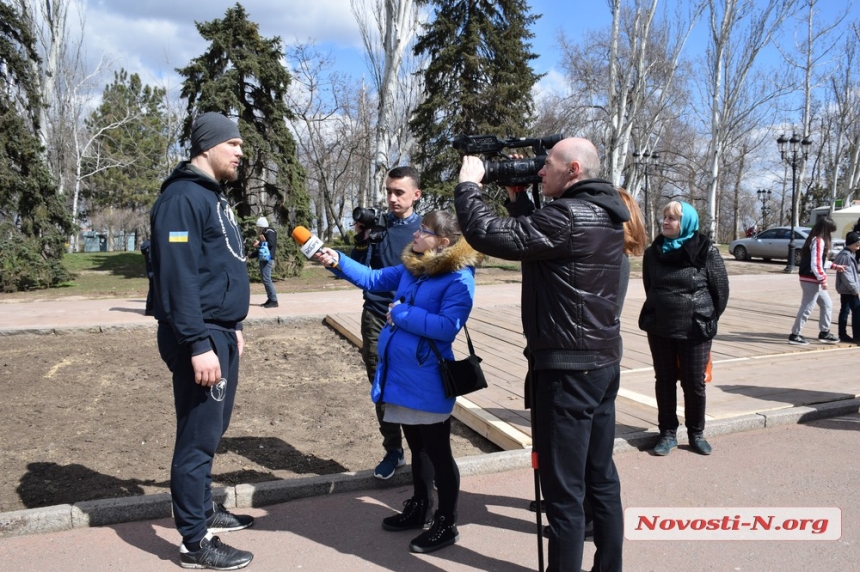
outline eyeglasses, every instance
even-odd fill
[[[437,234],[431,231],[424,226],[422,226],[424,225],[420,226],[418,232],[423,235],[435,236],[439,236]]]

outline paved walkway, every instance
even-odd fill
[[[810,351],[782,354],[776,368],[763,359],[755,364],[737,362],[739,368],[754,368],[755,375],[733,394],[737,414],[725,413],[707,426],[716,453],[706,459],[681,448],[667,458],[656,458],[623,440],[616,445],[626,507],[643,506],[761,507],[774,506],[835,506],[843,509],[842,538],[837,541],[777,542],[626,542],[626,570],[849,570],[858,557],[858,450],[856,436],[860,421],[855,391],[825,394],[798,408],[787,402],[784,408],[761,415],[748,407],[762,396],[753,388],[784,383],[786,377],[810,376],[810,383],[821,377],[843,376],[856,382],[857,349],[819,346]],[[251,570],[488,570],[536,570],[536,546],[525,502],[533,489],[526,451],[511,452],[460,459],[464,475],[461,505],[461,543],[432,557],[408,554],[409,533],[391,535],[380,530],[377,522],[409,496],[408,475],[402,473],[384,488],[366,472],[329,478],[297,479],[301,482],[225,490],[228,506],[263,506],[245,511],[260,517],[254,529],[228,535],[227,541],[257,554]],[[0,560],[3,570],[175,570],[178,538],[169,518],[169,502],[157,495],[151,499],[132,499],[127,503],[64,507],[0,514]],[[152,319],[143,316],[143,299],[0,303],[0,336],[29,331],[48,333],[83,328],[94,330],[153,326]],[[282,295],[280,309],[260,309],[263,296],[253,297],[249,321],[291,320],[298,316],[323,316],[335,308],[360,306],[360,291],[346,291]],[[765,301],[800,293],[794,276],[732,276],[733,297]],[[478,287],[477,307],[508,306],[519,302],[519,284]],[[146,520],[89,528],[85,524],[142,519]],[[629,300],[641,295],[639,281],[633,281]],[[61,530],[25,536],[15,534]]]
[[[857,444],[860,416],[854,415],[712,438],[714,454],[706,458],[680,448],[664,459],[642,452],[619,455],[616,460],[621,477],[623,502],[627,510],[637,507],[727,507],[760,507],[766,515],[766,507],[837,507],[842,510],[841,537],[837,540],[775,541],[624,541],[625,571],[824,572],[856,570],[860,553],[860,453]],[[308,498],[244,511],[258,518],[253,529],[220,535],[223,540],[256,554],[247,570],[257,572],[330,572],[334,571],[451,572],[479,571],[522,572],[538,570],[533,514],[525,509],[533,487],[531,470],[521,468],[501,472],[463,477],[459,508],[460,543],[424,557],[408,552],[411,532],[392,533],[381,530],[380,520],[394,512],[411,493],[409,486],[365,490]],[[109,571],[152,572],[178,570],[178,536],[169,518],[0,539],[0,569],[30,572]],[[588,570],[593,556],[593,545],[587,542],[584,565]],[[809,513],[798,509],[799,518]]]

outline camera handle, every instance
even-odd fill
[[[540,187],[540,183],[534,182],[536,183],[532,183],[532,196],[535,208],[536,209],[541,208],[541,200]]]

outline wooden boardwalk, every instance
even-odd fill
[[[855,365],[860,357],[860,348],[843,344],[827,346],[816,342],[818,313],[816,308],[803,333],[813,341],[809,347],[788,346],[787,340],[801,296],[796,276],[766,275],[762,276],[732,276],[730,303],[720,322],[719,333],[713,344],[714,380],[708,387],[708,419],[720,419],[769,410],[852,398],[860,394],[860,378]],[[490,384],[489,388],[458,399],[454,416],[504,449],[524,448],[531,446],[529,411],[524,409],[523,388],[526,366],[519,304],[475,307],[468,322],[472,339]],[[622,315],[622,334],[624,345],[621,388],[617,403],[616,436],[654,428],[658,425],[651,358],[645,333],[637,328],[638,317],[644,298],[640,281],[632,280]],[[329,314],[325,321],[360,347],[360,312]],[[453,347],[458,358],[468,353],[462,333]],[[683,416],[682,393],[679,386],[679,417]],[[839,307],[838,295],[834,303],[833,317],[835,321]]]

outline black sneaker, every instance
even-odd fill
[[[710,455],[712,452],[712,448],[710,444],[706,441],[703,435],[694,435],[690,441],[690,445],[693,450],[702,455]]]
[[[193,552],[188,551],[183,542],[180,547],[180,564],[182,568],[221,570],[234,570],[246,567],[253,560],[253,553],[236,549],[221,542],[219,537],[214,536],[209,539],[205,538],[200,541],[200,550]]]
[[[809,342],[802,336],[798,334],[791,334],[788,339],[788,343],[792,345],[807,346],[809,345]]]
[[[415,529],[424,529],[432,520],[432,514],[429,509],[429,504],[428,499],[421,499],[411,498],[403,502],[404,510],[399,514],[385,518],[382,523],[383,529],[390,531],[399,531]]]
[[[252,526],[254,522],[254,518],[247,515],[235,515],[226,510],[222,504],[219,503],[214,505],[215,512],[207,519],[207,528],[210,533],[228,532],[241,530]]]
[[[402,449],[393,449],[395,450],[388,451],[382,461],[377,466],[374,471],[374,477],[381,479],[386,480],[392,477],[395,473],[395,469],[404,466],[406,463]]]
[[[839,342],[842,343],[855,343],[855,341],[851,338],[846,335],[847,336],[840,335],[839,338]]]
[[[665,456],[669,454],[671,450],[677,447],[677,441],[675,437],[665,435],[660,437],[660,438],[653,450],[654,454],[658,456]]]
[[[459,534],[454,520],[452,516],[442,514],[438,511],[435,512],[431,528],[412,540],[409,547],[411,552],[420,553],[429,553],[440,549],[455,543],[459,538]]]
[[[828,344],[835,344],[839,342],[839,338],[835,335],[828,331],[824,331],[819,333],[818,339],[821,343]]]
[[[275,308],[279,307],[278,301],[268,300],[264,303],[260,305],[264,308]]]

